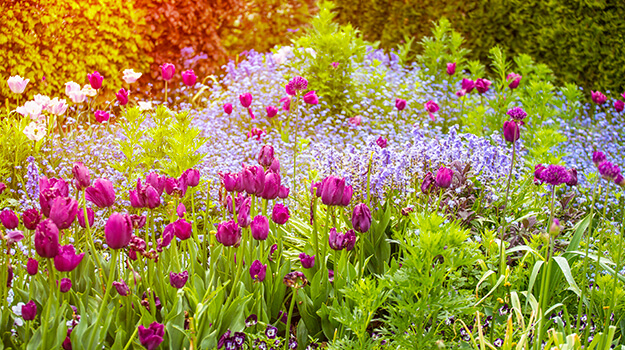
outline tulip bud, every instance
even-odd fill
[[[356,241],[356,236],[354,230],[349,230],[345,233],[344,238],[344,243],[343,243],[345,251],[350,251],[354,249]]]
[[[625,187],[625,178],[622,174],[618,174],[615,178],[614,180],[615,184],[619,185],[621,187]]]
[[[148,350],[152,350],[157,349],[159,345],[163,342],[164,334],[164,325],[154,321],[147,329],[142,325],[138,325],[138,335],[140,343]]]
[[[591,93],[591,97],[593,102],[599,105],[603,105],[607,101],[607,97],[602,93],[598,91],[593,92],[592,90]]]
[[[376,144],[381,148],[386,148],[387,146],[387,139],[386,139],[381,136],[376,140]]]
[[[59,232],[57,227],[51,219],[47,219],[38,224],[35,233],[34,242],[36,251],[41,257],[46,258],[54,258],[58,254],[59,248]]]
[[[480,78],[475,81],[475,85],[476,91],[477,89],[479,93],[482,94],[488,91],[490,86],[492,83],[492,82],[486,79]]]
[[[427,172],[425,176],[420,188],[423,193],[425,194],[429,194],[434,188],[436,186],[435,179],[431,172]]]
[[[254,281],[263,282],[266,276],[266,271],[267,265],[263,264],[258,260],[254,260],[251,265],[249,270],[250,272],[251,277]]]
[[[466,79],[464,79],[462,80],[461,85],[462,90],[466,91],[465,92],[465,93],[469,93],[473,90],[475,86],[475,82],[473,80],[464,78]]]
[[[315,264],[315,255],[310,256],[302,252],[302,253],[299,254],[300,261],[301,263],[303,268],[308,269],[313,268]]]
[[[28,274],[32,276],[36,275],[38,271],[38,267],[39,265],[38,261],[32,258],[29,258],[27,262],[26,269]]]
[[[5,191],[7,187],[4,183],[0,182],[0,195]]]
[[[54,222],[58,229],[62,230],[69,228],[74,221],[77,215],[78,205],[77,201],[72,198],[66,197],[58,197],[53,200],[50,211],[49,218]]]
[[[344,189],[340,204],[338,205],[344,206],[348,206],[351,200],[353,193],[353,189],[351,185],[347,185]]]
[[[188,271],[183,271],[185,272],[179,273],[170,272],[170,285],[175,288],[179,289],[183,288],[186,283],[188,279]]]
[[[260,197],[265,199],[272,200],[278,198],[281,187],[281,179],[279,174],[269,171],[266,174],[264,182],[264,189]]]
[[[614,103],[614,107],[617,112],[619,113],[623,111],[625,107],[625,102],[624,102],[621,100],[616,100]]]
[[[199,184],[200,178],[200,174],[198,170],[190,168],[191,169],[187,169],[182,175],[182,179],[183,178],[187,186],[194,187],[198,186]]]
[[[116,289],[119,295],[123,296],[127,296],[129,294],[130,290],[129,288],[123,279],[119,282],[115,281],[112,283],[113,285]]]
[[[37,311],[37,307],[34,301],[30,300],[29,302],[22,306],[21,313],[25,321],[31,321],[35,319]]]
[[[282,199],[286,199],[289,195],[290,189],[282,185],[281,184],[280,189],[278,195],[278,197]]]
[[[181,202],[177,207],[176,212],[179,218],[184,218],[184,217],[186,213],[186,208],[184,204],[184,203]]]
[[[368,232],[371,225],[371,215],[370,211],[368,207],[365,203],[360,203],[354,207],[351,219],[352,225],[355,230],[362,233]]]
[[[189,223],[184,219],[180,219],[171,224],[173,225],[174,235],[181,240],[185,240],[191,237],[192,231],[192,225]]]
[[[451,76],[452,75],[454,75],[456,71],[456,63],[447,63],[446,69],[446,73]]]
[[[509,81],[509,88],[512,89],[516,89],[519,85],[520,82],[522,78],[522,76],[518,74],[514,73],[511,73],[507,75],[507,81]]]
[[[104,77],[100,75],[97,71],[93,71],[95,72],[91,74],[88,74],[88,79],[90,84],[93,89],[97,90],[101,88]]]
[[[7,209],[6,209],[1,212],[0,213],[0,221],[6,229],[11,230],[15,229],[19,224],[19,219],[18,217],[13,210]]]
[[[259,164],[266,168],[271,166],[274,160],[274,149],[272,145],[265,145],[263,146],[262,146],[256,158]]]
[[[119,103],[119,105],[124,106],[129,102],[129,91],[128,91],[123,88],[122,88],[116,93],[116,97]]]
[[[241,239],[241,230],[238,224],[233,220],[229,221],[218,224],[218,228],[216,236],[217,241],[225,246],[239,246]]]
[[[407,104],[407,101],[399,98],[396,98],[395,103],[395,107],[396,107],[398,111],[400,111],[404,110]]]
[[[239,99],[241,104],[244,108],[248,108],[250,107],[253,100],[251,93],[247,93],[239,95]]]
[[[22,213],[22,221],[24,225],[27,229],[32,230],[36,229],[37,224],[40,222],[41,216],[37,210],[35,209],[28,209]]]
[[[232,104],[228,103],[226,103],[223,107],[224,112],[229,115],[232,113],[233,109],[233,108]]]
[[[58,253],[54,258],[54,263],[55,267],[58,271],[67,272],[73,271],[80,263],[83,259],[85,252],[78,255],[75,254],[75,250],[73,245],[69,244],[70,245],[60,246]]]
[[[126,247],[129,243],[132,235],[133,227],[131,219],[127,214],[113,213],[109,218],[105,226],[105,236],[107,245],[112,249],[120,249]]]
[[[160,66],[162,78],[166,81],[168,81],[172,79],[175,73],[175,67],[173,64],[169,63],[166,63]]]
[[[280,172],[280,163],[278,159],[279,158],[274,158],[269,168],[269,170],[273,171],[274,172],[279,174]]]
[[[278,112],[278,108],[274,106],[268,106],[264,109],[266,109],[267,118],[272,118],[276,116]]]
[[[115,200],[115,193],[113,185],[109,180],[100,178],[95,180],[92,186],[86,188],[86,199],[90,201],[100,208],[110,207],[114,204]]]
[[[507,120],[509,121],[505,121],[503,125],[503,129],[504,137],[507,142],[513,143],[517,141],[520,137],[520,129],[517,123],[513,120]]]
[[[315,105],[319,103],[318,97],[317,96],[314,90],[310,91],[303,96],[303,101],[308,104]]]
[[[331,228],[329,232],[329,245],[331,249],[336,250],[341,250],[345,247],[344,246],[345,235],[337,232],[336,228]]]
[[[95,118],[98,123],[102,123],[106,121],[109,121],[110,117],[110,114],[104,111],[100,110],[96,110],[94,114]]]
[[[438,172],[436,178],[436,185],[441,188],[446,188],[450,187],[453,177],[453,172],[450,168],[441,167]]]
[[[91,185],[90,173],[88,169],[84,165],[82,162],[76,162],[73,166],[72,172],[74,177],[74,184],[77,190],[80,191],[87,187]]]
[[[250,226],[252,237],[257,240],[266,240],[268,236],[269,230],[269,223],[267,217],[261,215],[257,215],[252,221]]]
[[[187,70],[182,73],[182,77],[183,83],[187,86],[193,86],[196,84],[197,80],[197,78],[193,70],[191,69]]]
[[[273,221],[277,224],[282,225],[286,223],[289,219],[290,217],[289,209],[287,207],[280,203],[274,205],[272,212],[272,221]]]
[[[578,177],[576,168],[571,168],[569,171],[569,178],[567,182],[565,183],[569,186],[576,186],[578,183]]]
[[[62,278],[60,282],[60,291],[61,293],[65,293],[69,292],[72,286],[72,283],[70,279],[68,278]]]

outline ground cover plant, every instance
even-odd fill
[[[113,79],[91,70],[80,81],[60,82],[66,88],[49,96],[31,92],[32,99],[21,98],[31,82],[15,74],[6,80],[12,94],[0,114],[0,215],[2,244],[0,282],[0,336],[2,348],[33,349],[476,349],[611,349],[625,346],[623,207],[623,96],[593,90],[589,96],[573,83],[556,87],[551,69],[526,55],[510,57],[500,47],[492,47],[488,64],[470,60],[462,38],[445,19],[435,23],[432,36],[385,51],[361,38],[355,28],[335,24],[332,3],[320,3],[319,12],[290,44],[265,53],[250,51],[224,66],[224,75],[205,77],[166,62],[155,73],[126,70]],[[164,88],[150,100],[133,93],[140,75],[159,74]],[[97,97],[103,86],[118,93],[105,100]],[[408,57],[416,44],[422,53],[414,63]]]

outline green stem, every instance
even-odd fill
[[[505,217],[508,205],[509,199],[509,194],[511,182],[512,175],[514,167],[515,160],[516,154],[516,142],[513,142],[513,146],[512,159],[506,189],[505,202],[502,215],[503,225],[500,232],[500,266],[499,271],[502,276],[505,272],[505,242],[504,244],[505,231],[507,227],[507,222]]]
[[[125,347],[124,346],[124,350],[128,350],[132,344],[132,342],[135,336],[137,335],[138,331],[138,327],[135,327],[135,329],[133,333],[130,337]]]
[[[596,194],[597,186],[593,190],[591,205],[590,216],[590,220],[588,228],[587,242],[586,247],[584,258],[582,277],[582,281],[581,295],[578,304],[577,314],[576,329],[579,329],[584,296],[584,293],[588,285],[587,271],[588,267],[588,259],[589,251],[593,229],[592,228],[593,223]],[[597,188],[601,189],[600,184]]]
[[[164,103],[167,104],[167,94],[168,84],[166,80],[165,83],[165,96]]]
[[[98,329],[98,332],[94,331],[90,336],[89,345],[89,349],[91,349],[94,335],[99,332],[99,324],[104,314],[104,312],[108,305],[108,296],[110,293],[112,285],[115,275],[117,261],[119,250],[113,250],[109,267],[109,275],[107,281],[106,288],[100,306],[95,324]]]
[[[87,208],[86,201],[87,203],[86,196],[86,192],[83,188],[82,195],[83,193],[83,214],[85,218],[85,222],[87,230],[87,235],[88,235],[87,239],[88,245],[95,262],[96,266],[96,270],[102,267],[102,263],[99,255],[96,250],[94,243],[94,240],[91,234],[91,230],[90,225],[88,218]]]
[[[291,320],[293,312],[295,302],[296,294],[296,290],[298,290],[294,287],[293,289],[291,302],[290,305],[289,310],[286,327],[285,338],[285,343],[284,350],[289,350],[290,330]]]
[[[56,298],[56,289],[57,291],[54,269],[51,258],[47,259],[49,287],[50,288],[49,292],[51,297],[47,301],[45,315],[42,321],[43,328],[42,335],[42,344],[44,348],[47,348],[47,338],[49,327],[49,323],[50,309],[53,303]]]

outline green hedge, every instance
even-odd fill
[[[511,55],[526,53],[533,57],[536,61],[550,66],[560,82],[572,82],[592,90],[611,90],[614,94],[623,92],[625,88],[625,9],[625,1],[619,0],[406,0],[335,0],[339,23],[350,23],[360,29],[367,40],[380,41],[383,47],[392,47],[402,42],[406,36],[418,39],[431,34],[432,22],[444,17],[448,18],[454,28],[466,38],[466,47],[472,50],[470,57],[487,61],[489,49],[499,44]]]

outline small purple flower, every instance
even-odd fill
[[[256,325],[258,321],[257,315],[255,314],[251,314],[250,316],[246,318],[245,323],[246,327],[251,327]]]
[[[268,325],[265,331],[265,335],[270,339],[275,339],[277,335],[277,328],[271,325]]]
[[[596,167],[597,165],[597,168],[600,164],[607,160],[607,158],[603,152],[599,151],[594,151],[596,152],[593,152],[592,160]]]

